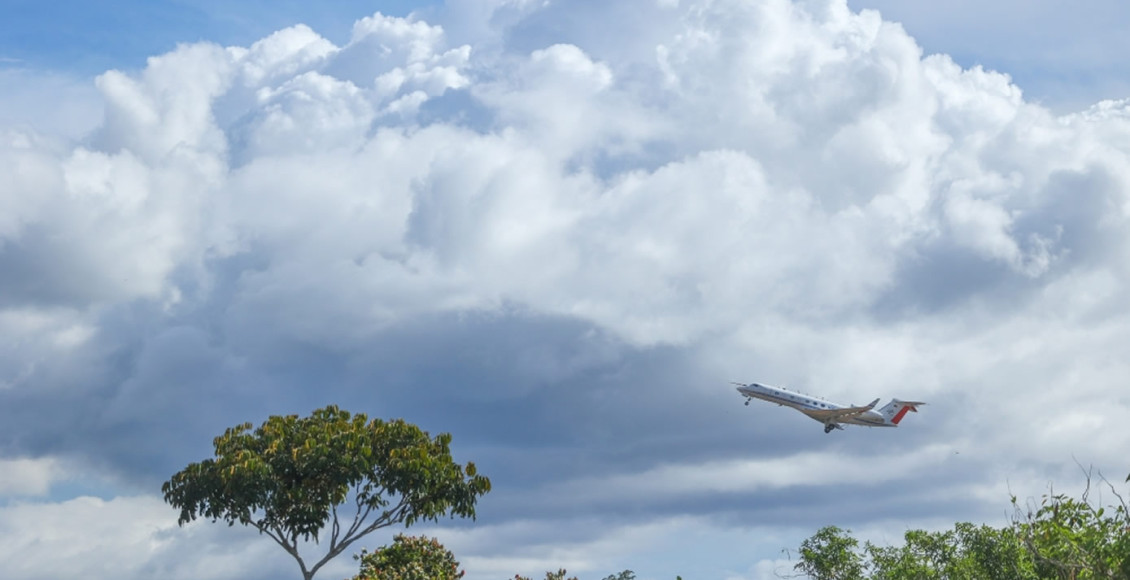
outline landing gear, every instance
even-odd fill
[[[830,423],[825,425],[824,431],[826,434],[831,432],[836,427],[835,424]]]
[[[749,406],[750,402],[751,401],[747,398],[745,402],[744,401],[745,406]]]

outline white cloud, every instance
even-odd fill
[[[139,79],[109,72],[100,82],[111,111],[99,140],[106,151],[76,150],[63,164],[65,191],[92,206],[82,214],[122,220],[106,232],[78,222],[99,265],[91,275],[131,281],[114,295],[163,296],[172,270],[220,247],[223,254],[310,210],[294,205],[317,204],[316,215],[362,204],[393,210],[354,215],[360,230],[336,226],[311,250],[349,261],[376,250],[417,264],[410,296],[449,295],[439,304],[490,305],[501,299],[518,300],[536,309],[588,318],[641,343],[690,341],[735,315],[797,308],[809,313],[833,313],[866,305],[897,281],[899,260],[934,244],[954,244],[1031,277],[1044,275],[1066,254],[1056,223],[1035,224],[1036,231],[1017,231],[1016,222],[1051,201],[1042,189],[1054,172],[1116,171],[1118,156],[1098,151],[1091,162],[1054,156],[1087,137],[1022,101],[1005,77],[979,70],[963,71],[942,56],[920,59],[914,41],[873,14],[852,14],[840,2],[796,4],[781,1],[750,5],[723,2],[681,9],[684,30],[663,48],[660,66],[679,81],[647,101],[618,79],[615,66],[592,59],[580,46],[556,45],[533,51],[510,72],[470,88],[503,124],[493,135],[438,125],[427,130],[372,130],[376,116],[406,97],[411,109],[467,83],[468,47],[445,52],[441,27],[379,15],[358,21],[350,45],[339,51],[302,26],[283,31],[244,51],[197,44],[154,59]],[[212,109],[224,107],[238,65],[257,96],[237,123],[220,127]],[[281,156],[288,183],[279,183],[261,170]],[[225,158],[241,158],[244,169],[227,173]],[[257,214],[266,204],[276,217],[264,221]],[[131,256],[115,267],[107,256]],[[421,266],[435,257],[445,268]],[[1080,130],[1095,122],[1076,118]]]
[[[315,72],[307,72],[274,88],[263,88],[258,91],[259,109],[248,122],[241,137],[242,156],[249,158],[290,155],[339,149],[356,148],[362,144],[375,113],[370,103],[352,83],[338,80]]]
[[[441,95],[445,90],[466,87],[470,80],[463,74],[470,61],[471,49],[468,45],[447,49],[444,29],[440,26],[434,26],[422,21],[386,16],[379,13],[355,22],[349,44],[336,55],[327,70],[333,75],[363,87],[373,87],[375,100],[395,103],[394,97],[410,95],[418,91],[430,97]]]
[[[313,67],[336,53],[339,49],[330,42],[320,36],[308,27],[300,24],[274,33],[256,42],[247,50],[237,49],[233,52],[241,64],[247,86],[259,87],[272,80],[291,78],[308,68]]]
[[[150,58],[141,78],[132,78],[120,71],[110,71],[100,76],[97,83],[106,100],[106,120],[97,137],[100,147],[110,154],[126,149],[149,163],[157,163],[176,156],[187,157],[197,163],[208,161],[198,155],[223,153],[226,148],[225,137],[214,123],[211,101],[231,88],[233,65],[231,52],[214,45],[201,43],[183,46],[168,54]]]

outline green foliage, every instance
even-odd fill
[[[1013,525],[1034,559],[1040,578],[1083,580],[1103,578],[1130,578],[1130,509],[1121,495],[1111,485],[1109,489],[1118,502],[1105,506],[1097,506],[1089,500],[1090,480],[1080,500],[1050,491],[1044,495],[1038,505],[1030,505],[1024,512],[1017,506]],[[1017,504],[1015,496],[1012,504]]]
[[[617,574],[613,574],[606,577],[602,580],[635,580],[635,574],[630,570],[625,570]]]
[[[1011,529],[995,529],[988,526],[978,526],[968,523],[957,523],[952,531],[932,532],[913,530],[906,532],[903,545],[898,547],[879,547],[867,542],[865,550],[870,579],[881,580],[918,579],[925,580],[978,580],[986,578],[1019,579],[1036,578],[1031,561],[1018,537]]]
[[[802,543],[799,551],[801,560],[793,567],[799,572],[815,580],[855,580],[863,578],[863,558],[857,550],[858,541],[850,535],[850,531],[833,526],[826,526]]]
[[[361,561],[359,574],[352,580],[457,580],[465,574],[459,570],[459,564],[452,553],[439,543],[438,539],[398,534],[394,539],[393,544],[369,553],[363,550],[359,556],[354,557]]]
[[[1116,489],[1108,484],[1115,502],[1103,507],[1089,500],[1090,482],[1079,499],[1050,492],[1023,510],[1012,497],[1016,512],[1012,525],[1000,529],[958,522],[952,530],[936,532],[913,530],[906,532],[903,545],[879,547],[868,542],[862,546],[849,533],[834,526],[823,528],[802,543],[794,569],[809,578],[835,580],[865,579],[870,580],[1067,580],[1130,579],[1130,508]]]
[[[1011,528],[998,529],[959,522],[953,530],[936,532],[917,530],[907,531],[901,546],[878,546],[869,542],[862,545],[846,532],[834,527],[825,528],[803,543],[795,569],[810,578],[829,579],[906,580],[977,580],[990,579],[1013,580],[1038,579],[1031,558],[1020,539]]]
[[[1012,528],[997,529],[984,525],[978,526],[968,523],[960,523],[955,526],[956,540],[960,549],[960,563],[955,570],[960,574],[950,577],[975,579],[986,578],[1017,579],[1028,579],[1037,578],[1031,556],[1026,550],[1020,538]]]
[[[445,433],[433,438],[414,425],[401,420],[383,421],[330,406],[315,411],[308,417],[272,416],[253,432],[250,422],[230,428],[214,440],[215,458],[189,465],[161,486],[166,502],[181,511],[177,522],[182,525],[199,517],[251,526],[270,537],[296,559],[305,578],[309,580],[319,568],[359,538],[379,528],[401,523],[407,526],[421,520],[435,520],[444,515],[474,518],[476,499],[490,490],[490,480],[478,474],[472,462],[463,467],[453,461],[449,448],[451,436]],[[297,551],[298,542],[328,540],[326,555],[309,569]],[[339,519],[338,506],[350,502],[354,515]],[[330,525],[328,539],[322,532]]]

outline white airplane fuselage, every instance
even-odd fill
[[[755,383],[747,384],[735,383],[740,394],[746,398],[746,406],[754,398],[793,408],[824,424],[826,433],[836,429],[842,429],[844,424],[848,424],[875,427],[897,427],[904,415],[909,411],[918,412],[916,407],[925,403],[904,401],[894,399],[880,410],[874,410],[879,398],[865,406],[844,406],[788,389]]]

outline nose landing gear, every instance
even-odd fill
[[[825,425],[824,431],[826,434],[831,432],[832,430],[836,428],[835,424],[829,423]]]

